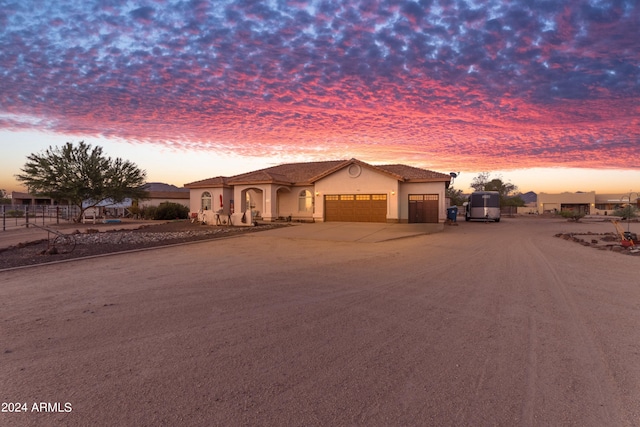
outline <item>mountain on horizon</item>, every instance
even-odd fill
[[[520,195],[520,196],[525,203],[526,204],[533,203],[537,203],[537,195],[534,191],[529,191],[529,192],[521,194]]]
[[[164,183],[156,182],[146,183],[146,191],[155,192],[187,192],[190,190],[183,187],[181,188],[174,185]]]

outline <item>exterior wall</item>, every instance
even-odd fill
[[[588,205],[590,209],[595,209],[595,191],[590,192],[580,193],[569,193],[569,192],[553,194],[549,193],[540,193],[537,195],[538,211],[541,213],[548,211],[560,211],[562,205],[570,204],[579,205]]]
[[[190,190],[189,206],[192,213],[196,213],[202,211],[202,194],[208,191],[211,195],[211,210],[215,212],[221,209],[220,202],[220,196],[222,196],[223,205],[222,209],[225,214],[230,213],[231,203],[233,196],[233,189],[218,187],[214,188],[199,188]]]
[[[640,202],[639,193],[632,193],[630,194],[600,194],[596,195],[595,206],[595,210],[592,210],[592,214],[599,215],[612,215],[616,210],[624,208],[631,200],[631,203],[640,208]]]
[[[394,178],[384,174],[376,172],[366,167],[360,167],[360,174],[349,173],[350,169],[348,166],[328,176],[323,178],[315,183],[315,192],[312,192],[315,198],[315,210],[313,217],[315,221],[324,221],[324,196],[328,194],[386,194],[388,203],[387,221],[392,222],[398,222],[398,205],[397,201],[398,187],[398,181]]]
[[[297,186],[293,187],[281,187],[278,191],[277,196],[278,198],[277,217],[290,217],[295,220],[313,220],[315,203],[315,190],[313,186]],[[299,211],[299,205],[300,193],[305,190],[311,193],[313,205],[309,211]]]
[[[438,194],[439,204],[439,222],[445,223],[447,213],[446,212],[448,201],[445,192],[445,184],[442,182],[434,182],[430,183],[399,183],[399,192],[397,192],[397,200],[396,202],[399,206],[399,222],[406,223],[408,222],[409,214],[409,203],[408,198],[410,194]]]
[[[58,203],[53,201],[53,199],[46,197],[40,197],[32,195],[27,193],[19,192],[12,192],[10,197],[11,201],[11,205],[15,206],[20,205],[58,205]],[[65,202],[59,204],[63,205],[69,205]]]
[[[524,206],[522,207],[517,207],[516,214],[521,215],[536,215],[540,212],[538,212],[538,207],[536,206]]]

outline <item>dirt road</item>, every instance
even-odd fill
[[[500,224],[464,223],[436,234],[378,243],[338,242],[279,237],[278,230],[184,246],[0,273],[0,391],[3,402],[26,403],[27,412],[0,413],[0,425],[385,425],[538,425],[623,426],[640,425],[640,258],[589,248],[555,237],[554,233],[573,231],[610,231],[611,224],[574,224],[559,220],[506,217]],[[43,401],[56,413],[32,411]]]

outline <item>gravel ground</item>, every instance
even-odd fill
[[[0,392],[3,402],[14,402],[13,411],[0,412],[0,426],[131,426],[426,426],[640,426],[640,290],[636,273],[640,268],[640,258],[601,250],[555,236],[562,233],[597,240],[614,227],[606,223],[573,223],[535,218],[506,218],[499,223],[463,222],[439,233],[373,243],[312,239],[305,233],[292,237],[294,227],[199,243],[0,272]],[[52,410],[39,412],[41,403]]]
[[[282,224],[264,224],[253,227],[221,227],[193,224],[188,221],[174,221],[161,224],[143,226],[134,230],[113,230],[100,232],[96,229],[90,229],[85,232],[66,230],[62,231],[72,236],[75,243],[75,247],[63,244],[57,246],[55,250],[51,250],[52,246],[48,240],[44,239],[0,249],[0,270],[10,268],[112,253],[162,246],[187,242],[213,239],[266,230],[286,226]]]

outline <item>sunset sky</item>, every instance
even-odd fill
[[[356,158],[374,164],[403,163],[440,172],[463,172],[453,186],[466,191],[473,177],[484,170],[503,177],[525,191],[579,191],[617,192],[640,191],[640,7],[636,0],[520,0],[508,1],[422,0],[338,0],[92,1],[0,1],[0,189],[23,190],[14,179],[29,154],[68,142],[82,141],[103,147],[107,155],[129,159],[147,171],[148,179],[177,185],[219,175],[233,175],[286,162]]]

